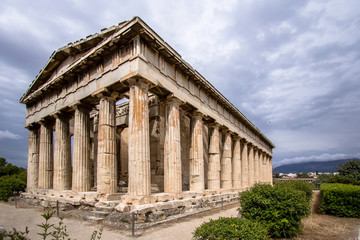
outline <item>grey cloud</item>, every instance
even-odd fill
[[[229,2],[225,4],[214,1],[151,1],[133,1],[129,2],[107,1],[64,1],[60,2],[38,1],[4,1],[0,3],[0,23],[9,6],[17,10],[30,26],[27,30],[21,27],[21,22],[12,22],[0,28],[0,66],[8,66],[21,81],[9,80],[11,76],[0,71],[0,80],[13,82],[13,86],[1,88],[0,121],[4,128],[22,137],[1,143],[0,153],[15,162],[26,162],[27,132],[23,127],[25,114],[25,108],[16,102],[54,50],[71,42],[138,15],[203,75],[278,146],[274,152],[274,162],[298,160],[302,161],[310,156],[340,156],[339,153],[351,155],[359,152],[360,136],[356,131],[359,121],[360,63],[360,37],[357,30],[360,24],[358,3],[354,1],[344,2],[300,1],[284,1]],[[313,148],[306,142],[317,143],[318,149]],[[333,7],[334,3],[338,4],[339,11]]]

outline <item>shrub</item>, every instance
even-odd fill
[[[298,234],[302,218],[310,214],[310,204],[306,196],[305,192],[290,188],[291,187],[274,187],[270,185],[256,184],[250,189],[244,192],[240,193],[240,198],[241,207],[239,211],[241,215],[250,220],[258,221],[267,227],[268,231],[272,237],[290,237]]]
[[[26,184],[25,182],[16,175],[12,175],[12,176],[7,175],[5,176],[0,177],[0,200],[5,201],[7,201],[9,197],[13,196],[14,194],[25,190]]]
[[[310,202],[312,198],[312,194],[313,188],[311,183],[300,181],[290,181],[288,182],[280,182],[276,183],[275,187],[286,188],[290,188],[302,191],[304,192],[308,201]]]
[[[246,239],[261,240],[268,239],[267,231],[266,228],[259,223],[250,221],[251,220],[236,218],[220,218],[216,220],[211,220],[208,222],[204,223],[199,227],[195,231],[193,236],[195,240],[203,240],[237,239]]]
[[[323,184],[320,189],[321,199],[321,209],[324,213],[341,217],[355,217],[360,218],[360,186],[356,186],[336,183],[337,184]]]
[[[13,196],[14,194],[25,190],[26,184],[26,170],[23,168],[18,167],[6,162],[5,158],[0,158],[0,200],[7,201],[9,197]]]

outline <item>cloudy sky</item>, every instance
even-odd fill
[[[26,167],[28,131],[24,129],[25,119],[25,106],[19,103],[19,99],[46,62],[53,51],[61,47],[123,21],[139,16],[241,111],[276,145],[273,161],[274,165],[313,160],[320,161],[360,156],[360,0],[321,1],[291,0],[254,1],[186,0],[168,1],[164,0],[122,1],[118,0],[94,1],[77,0],[55,1],[1,0],[0,5],[0,156],[17,165]]]

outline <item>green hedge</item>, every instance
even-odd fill
[[[321,209],[324,213],[341,217],[353,217],[360,218],[360,186],[349,185],[345,184],[336,183],[332,184],[328,183],[322,185],[320,190],[321,198]]]
[[[211,220],[208,222],[204,223],[194,231],[193,239],[198,240],[220,240],[242,239],[263,240],[268,239],[267,229],[259,223],[250,221],[246,219],[234,218],[220,218],[216,220]]]
[[[307,182],[301,181],[290,181],[288,182],[279,182],[275,184],[275,187],[285,188],[289,188],[299,190],[304,192],[308,201],[311,202],[312,198],[313,188],[312,184]]]
[[[257,184],[250,189],[244,192],[240,193],[240,198],[239,196],[241,206],[239,209],[240,214],[247,219],[259,222],[266,226],[269,232],[272,237],[290,237],[299,234],[301,221],[304,217],[310,214],[310,202],[304,191],[294,189],[285,184],[282,184],[275,186],[261,184]]]

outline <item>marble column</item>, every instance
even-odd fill
[[[272,184],[273,184],[273,178],[272,163],[272,159],[273,158],[269,157],[269,163],[268,161],[269,165],[269,169],[268,167],[269,171],[269,183]]]
[[[223,148],[222,146],[221,166],[221,188],[226,189],[231,189],[232,187],[232,142],[231,135],[228,131],[224,131],[223,133],[224,137]]]
[[[241,148],[240,137],[235,135],[234,140],[233,158],[232,161],[232,182],[233,188],[241,188],[241,179],[242,173],[241,175],[242,170],[241,155]]]
[[[93,150],[92,148],[94,158],[93,161],[94,161],[93,165],[94,169],[93,177],[93,181],[92,185],[97,188],[97,167],[98,163],[97,159],[98,151],[98,115],[94,117],[93,124],[94,124],[93,127],[94,136],[93,143]]]
[[[249,187],[250,187],[255,183],[254,168],[254,147],[249,142],[248,147],[248,153],[249,169],[248,168],[249,175]]]
[[[117,157],[116,153],[117,148],[116,143],[116,120],[115,99],[109,96],[101,96],[100,99],[99,115],[98,126],[98,139],[97,146],[98,144],[97,159],[97,192],[103,194],[111,194],[117,192]]]
[[[221,170],[220,161],[220,141],[219,124],[214,124],[210,125],[211,129],[210,141],[209,152],[208,176],[208,189],[211,190],[219,190],[220,188],[220,168]]]
[[[149,118],[148,95],[148,84],[137,79],[132,79],[128,81],[130,85],[129,114],[129,135],[128,146],[129,156],[128,154],[129,162],[129,175],[128,194],[131,196],[146,196],[151,194],[151,183],[150,160]]]
[[[38,124],[33,126],[29,126],[28,128],[29,132],[28,155],[27,177],[27,189],[34,189],[38,188],[39,166],[39,128]]]
[[[180,128],[180,111],[179,106],[181,105],[181,101],[173,97],[168,100],[166,104],[165,119],[165,131],[164,154],[164,193],[173,193],[177,194],[182,192],[182,173],[181,150],[180,139],[181,135]]]
[[[267,180],[266,177],[266,155],[263,151],[262,158],[262,170],[263,168],[262,173],[263,177],[263,181],[265,184]]]
[[[194,112],[192,116],[191,131],[191,136],[190,159],[190,191],[200,191],[200,192],[205,190],[205,185],[204,164],[204,158],[203,153],[204,149],[203,144],[203,127],[202,114],[198,112]]]
[[[249,185],[249,169],[248,171],[249,166],[248,157],[248,145],[246,141],[244,140],[242,140],[241,155],[241,186],[244,187],[248,187]]]
[[[53,189],[58,190],[67,190],[71,189],[71,142],[69,124],[69,116],[62,114],[56,114],[55,133],[55,139],[54,162],[54,172],[53,185]]]
[[[257,147],[255,147],[254,150],[254,182],[257,183],[259,182],[259,176],[260,178],[259,171],[259,157],[258,152],[259,152]]]
[[[43,189],[51,189],[53,185],[53,122],[45,120],[40,122],[41,126],[40,125],[40,130],[39,165],[39,169],[38,188]]]
[[[90,179],[90,167],[91,169],[90,162],[90,122],[89,109],[85,106],[79,105],[75,105],[74,125],[73,148],[73,160],[72,183],[72,190],[82,192],[90,191],[91,186]]]
[[[263,183],[264,181],[264,175],[263,160],[263,153],[260,149],[259,151],[259,182]]]
[[[263,159],[263,176],[264,174],[263,180],[264,178],[264,183],[267,183],[268,182],[268,178],[267,163],[267,156],[268,155],[264,154]]]

